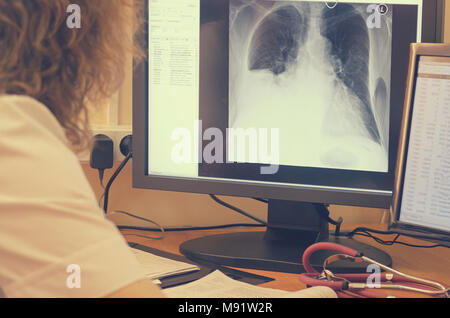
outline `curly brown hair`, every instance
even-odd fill
[[[118,90],[124,78],[125,58],[131,51],[136,57],[137,49],[132,44],[135,33],[141,22],[138,14],[141,10],[142,2],[135,0],[0,0],[0,94],[26,95],[36,99],[48,107],[66,131],[67,138],[75,148],[85,148],[89,129],[87,105],[103,102]],[[71,13],[66,11],[70,3],[75,3],[81,8],[81,28],[68,28],[67,21]]]

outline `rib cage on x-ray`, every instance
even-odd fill
[[[291,115],[299,118],[298,134],[311,134],[310,139],[322,145],[300,144],[304,153],[315,148],[320,148],[317,159],[311,159],[310,165],[326,167],[371,170],[387,170],[389,134],[389,115],[392,23],[390,15],[383,16],[374,28],[368,28],[367,22],[373,12],[367,9],[368,4],[358,4],[340,3],[331,10],[323,2],[291,1],[232,0],[230,6],[230,126],[260,127],[271,122],[264,117],[279,117],[271,109],[279,109],[286,118],[286,127],[292,120]],[[375,155],[371,158],[382,158],[383,164],[356,163],[357,152],[368,151],[367,160],[371,160],[370,151]],[[320,127],[305,129],[300,123],[301,116],[322,117],[316,121]],[[283,121],[277,121],[283,138],[290,139],[291,147],[296,147],[298,138],[291,133],[296,130],[285,128],[289,135],[283,135]],[[366,139],[369,143],[360,142],[360,150],[344,144],[355,141]],[[258,95],[263,95],[265,99],[261,103]],[[263,107],[268,100],[273,104]],[[310,96],[315,89],[317,97]]]

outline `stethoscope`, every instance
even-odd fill
[[[394,296],[374,291],[382,289],[391,289],[423,293],[435,297],[449,297],[449,288],[440,283],[402,273],[362,255],[362,253],[347,247],[334,243],[320,242],[312,245],[306,249],[303,255],[303,263],[306,273],[300,274],[300,280],[308,286],[325,286],[329,287],[335,291],[339,297],[358,297],[381,298],[392,297]],[[329,264],[341,260],[355,262],[363,262],[377,266],[384,271],[379,273],[380,276],[375,284],[367,282],[373,277],[374,273],[340,274],[335,274],[327,268]],[[326,250],[335,251],[339,253],[328,257],[324,262],[321,274],[312,267],[309,260],[312,254],[320,250]]]

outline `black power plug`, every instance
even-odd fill
[[[100,182],[103,187],[103,178],[104,170],[112,168],[114,163],[114,144],[113,140],[109,137],[103,134],[99,134],[94,136],[93,145],[91,152],[90,160],[90,164],[91,168],[96,169],[99,171]]]
[[[132,153],[132,135],[126,135],[121,141],[120,146],[120,150],[122,154],[126,157],[131,153]]]

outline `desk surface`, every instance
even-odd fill
[[[442,247],[430,248],[421,248],[409,247],[397,244],[390,246],[380,245],[371,239],[363,237],[358,237],[357,240],[364,242],[385,251],[391,255],[393,262],[393,268],[399,271],[426,279],[438,281],[450,286],[450,249]],[[160,240],[148,239],[131,235],[129,234],[152,235],[147,232],[131,230],[126,230],[122,231],[128,241],[137,243],[176,254],[180,254],[178,248],[180,244],[188,240],[204,236],[218,234],[236,232],[255,231],[255,229],[247,228],[239,228],[235,229],[198,231],[166,232],[164,238]],[[261,286],[289,291],[296,291],[307,287],[297,279],[298,274],[283,273],[249,269],[239,269],[241,270],[275,279],[273,281],[260,285]],[[400,240],[411,244],[424,245],[432,245],[428,242],[402,236]],[[406,294],[400,291],[396,291],[389,293],[398,296],[407,296],[422,297],[422,294]],[[382,230],[386,230],[386,226],[378,225],[369,225],[370,228]],[[352,225],[345,228],[350,229],[364,225]],[[394,237],[383,236],[383,239],[389,239]]]

